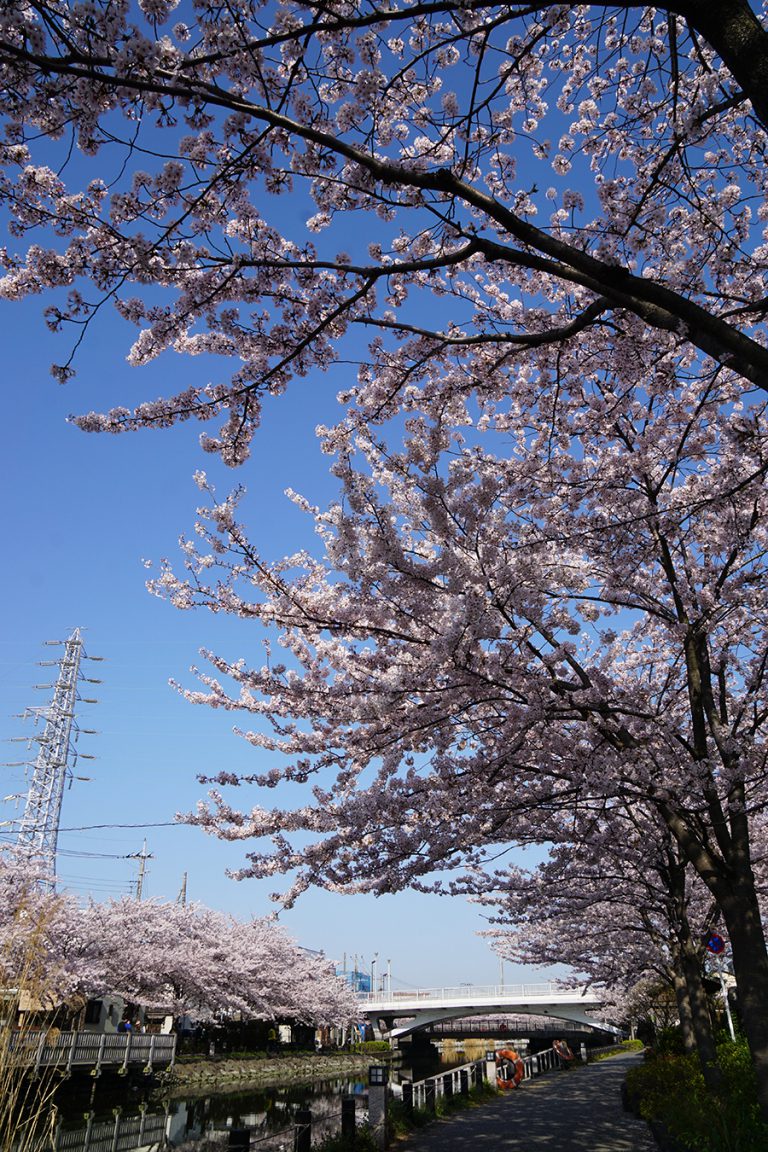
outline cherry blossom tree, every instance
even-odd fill
[[[274,836],[277,850],[252,853],[250,871],[299,871],[297,884],[390,891],[456,864],[480,869],[501,845],[542,839],[542,814],[582,804],[648,805],[718,905],[728,929],[749,1037],[768,1117],[768,964],[752,865],[753,831],[765,804],[765,461],[766,163],[768,45],[763,16],[743,0],[680,0],[661,11],[641,4],[452,4],[431,0],[378,8],[369,4],[192,4],[187,22],[172,23],[172,0],[143,0],[138,4],[7,3],[0,16],[3,195],[17,249],[3,252],[5,299],[55,292],[47,322],[83,334],[107,303],[140,329],[128,357],[137,366],[165,351],[219,353],[234,369],[227,379],[77,421],[86,429],[115,431],[225,415],[224,425],[203,444],[233,465],[245,459],[264,395],[345,358],[361,362],[339,427],[325,431],[344,500],[317,518],[325,555],[267,563],[236,519],[234,498],[214,502],[201,543],[186,545],[186,575],[166,569],[155,586],[184,608],[199,603],[275,627],[286,656],[253,669],[216,658],[200,700],[255,716],[252,743],[288,760],[252,778],[259,785],[316,780],[313,796],[297,807],[243,814],[221,798],[197,817],[226,836]],[[376,426],[406,414],[405,443],[388,447]],[[116,148],[125,163],[113,187],[105,184],[98,160]],[[93,159],[93,180],[68,175],[72,148]],[[281,208],[286,193],[303,219],[297,226]],[[62,381],[73,372],[71,357],[55,369]]]
[[[223,428],[204,443],[233,464],[243,459],[260,414],[260,396],[345,356],[363,357],[357,385],[347,390],[367,419],[379,419],[407,399],[415,383],[450,392],[497,384],[518,372],[547,388],[550,377],[577,371],[583,348],[614,361],[616,333],[630,325],[653,340],[665,334],[669,353],[700,375],[699,389],[723,372],[762,389],[768,361],[761,333],[765,310],[764,165],[768,39],[759,14],[744,0],[680,0],[661,11],[636,3],[569,5],[540,2],[499,5],[422,0],[379,7],[367,1],[327,5],[193,2],[176,17],[174,0],[97,3],[4,4],[0,25],[0,112],[6,123],[1,190],[18,250],[3,251],[5,299],[59,290],[47,314],[50,327],[74,326],[79,337],[107,302],[141,330],[128,356],[138,366],[165,351],[218,353],[237,366],[229,379],[79,421],[83,428],[115,430],[229,413]],[[121,152],[122,177],[106,185],[103,159]],[[307,222],[288,228],[280,197],[287,195]],[[349,334],[357,329],[375,336],[367,354]],[[60,380],[72,373],[71,356],[54,369]],[[69,178],[72,148],[83,157]],[[80,176],[92,156],[92,180]]]
[[[345,982],[336,977],[332,963],[299,947],[278,926],[264,919],[245,922],[201,906],[127,900],[91,905],[86,920],[90,949],[94,949],[102,971],[100,991],[116,991],[144,1005],[165,1008],[175,1015],[186,1013],[208,1017],[222,1013],[241,1013],[246,1020],[272,1020],[280,1016],[311,1023],[346,1023],[357,1015],[357,1003]]]
[[[335,975],[332,961],[300,947],[270,917],[243,922],[203,906],[124,899],[80,906],[72,896],[44,891],[35,882],[34,870],[4,853],[0,870],[0,980],[14,987],[21,977],[36,999],[51,1008],[112,992],[148,1007],[164,1008],[172,1014],[192,1013],[203,1018],[239,1012],[246,1019],[289,1018],[316,1025],[346,1023],[358,1016],[358,1000],[346,982]]]
[[[707,890],[683,859],[668,830],[636,804],[626,813],[611,811],[609,819],[586,810],[567,819],[567,827],[552,828],[550,836],[556,843],[547,860],[530,873],[515,867],[485,878],[486,891],[480,894],[477,876],[471,886],[476,898],[494,910],[492,918],[500,927],[488,932],[501,956],[523,964],[567,964],[607,990],[610,1002],[618,992],[622,1004],[637,986],[666,986],[674,992],[684,1047],[698,1054],[705,1079],[715,1089],[720,1084],[715,1043],[702,976],[705,952],[703,940],[717,910]]]
[[[243,922],[200,905],[183,905],[126,898],[105,903],[92,903],[71,921],[59,936],[59,946],[74,970],[81,973],[81,992],[90,996],[111,992],[148,1007],[165,1009],[174,1015],[189,1014],[204,1018],[237,1013],[246,1019],[288,1018],[316,1024],[346,1023],[357,1016],[358,1004],[347,984],[335,975],[332,962],[300,947],[269,919]]]
[[[277,658],[272,644],[260,668],[210,655],[214,670],[190,699],[245,713],[247,740],[274,755],[273,766],[244,780],[220,774],[212,802],[195,819],[229,838],[272,837],[274,847],[252,852],[242,875],[297,871],[289,899],[311,883],[347,890],[393,891],[411,883],[440,888],[429,874],[444,868],[482,869],[505,844],[547,841],[551,814],[642,807],[658,820],[718,906],[729,934],[745,1022],[757,1064],[768,1051],[762,1030],[768,996],[768,964],[751,855],[763,846],[765,794],[766,542],[765,508],[766,416],[763,399],[745,400],[737,383],[720,376],[705,396],[676,382],[680,366],[660,348],[638,343],[629,330],[620,375],[584,358],[581,380],[563,381],[546,408],[535,390],[451,403],[435,397],[430,418],[413,413],[403,450],[389,449],[355,422],[328,433],[344,495],[338,505],[315,515],[326,559],[301,554],[270,565],[254,549],[236,515],[236,497],[213,502],[184,550],[186,572],[166,567],[153,586],[180,606],[204,605],[271,626],[285,655]],[[269,788],[281,781],[315,784],[297,805],[239,811],[220,790],[247,782]]]

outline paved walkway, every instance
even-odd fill
[[[552,1072],[524,1082],[521,1088],[487,1104],[440,1121],[409,1138],[404,1147],[407,1152],[657,1152],[657,1146],[644,1122],[623,1111],[620,1090],[627,1069],[643,1059],[631,1052],[566,1072]]]

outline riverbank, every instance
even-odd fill
[[[298,1053],[271,1057],[233,1059],[224,1057],[186,1063],[180,1062],[162,1076],[162,1093],[164,1097],[187,1096],[211,1091],[224,1092],[257,1086],[298,1084],[337,1078],[358,1078],[366,1076],[373,1057],[366,1054],[334,1053],[327,1054]]]

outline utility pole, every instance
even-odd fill
[[[129,854],[127,858],[135,859],[139,859],[139,872],[136,884],[136,897],[139,901],[142,899],[144,879],[146,870],[146,860],[154,858],[152,854],[147,852],[147,843],[145,838],[143,845],[142,851],[138,853]]]
[[[20,823],[16,849],[18,857],[28,863],[33,872],[40,875],[39,885],[52,893],[55,888],[57,844],[65,780],[74,780],[73,768],[78,759],[95,759],[78,752],[75,746],[80,733],[92,734],[94,730],[78,728],[75,718],[76,703],[97,703],[96,699],[80,696],[78,682],[100,684],[101,680],[83,676],[81,672],[82,659],[101,660],[101,657],[86,657],[80,631],[76,628],[66,641],[46,641],[49,646],[64,644],[63,654],[56,660],[39,662],[45,667],[58,667],[58,672],[55,683],[35,686],[44,689],[53,688],[53,697],[49,705],[27,709],[25,715],[44,722],[42,733],[31,737],[38,747],[24,810]]]

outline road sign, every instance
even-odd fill
[[[724,938],[716,932],[710,932],[705,937],[704,943],[707,950],[714,955],[719,955],[723,953],[726,946]]]

